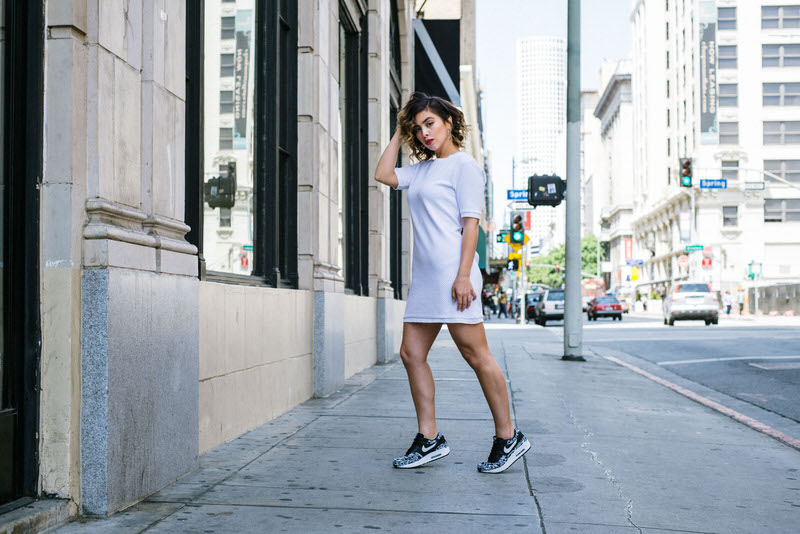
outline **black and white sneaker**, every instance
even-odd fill
[[[393,464],[394,467],[403,469],[419,467],[433,461],[447,456],[450,452],[449,446],[443,435],[439,432],[436,438],[431,440],[427,439],[419,432],[414,439],[410,447],[404,456],[394,459]]]
[[[520,458],[530,449],[531,445],[527,438],[515,427],[515,433],[513,438],[506,440],[495,436],[490,454],[487,461],[480,463],[477,467],[478,471],[484,473],[499,473],[508,469],[514,462]]]

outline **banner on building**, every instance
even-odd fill
[[[716,0],[701,0],[699,6],[699,27],[700,37],[699,41],[700,75],[700,138],[701,144],[719,144],[718,117],[717,118],[718,98],[717,65],[717,42],[716,38],[717,18]]]
[[[234,125],[233,149],[246,149],[246,137],[248,110],[248,95],[251,51],[250,46],[252,30],[252,10],[237,10],[235,21],[235,41],[234,72],[234,99],[233,103]]]

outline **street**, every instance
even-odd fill
[[[584,343],[591,348],[601,348],[626,353],[653,363],[664,369],[698,384],[783,417],[795,423],[800,423],[800,327],[800,320],[775,319],[773,323],[757,324],[751,320],[721,316],[719,325],[707,326],[701,321],[681,321],[670,327],[663,324],[661,316],[654,314],[626,314],[622,323],[606,319],[591,323],[584,318]],[[562,321],[549,322],[547,328],[561,336]]]
[[[490,346],[509,383],[512,417],[534,446],[525,458],[501,475],[481,475],[474,466],[488,454],[492,428],[491,416],[473,372],[465,365],[444,327],[431,350],[429,361],[436,379],[437,424],[450,443],[452,455],[421,468],[404,471],[391,468],[391,458],[402,453],[417,430],[404,368],[399,361],[373,367],[353,376],[344,388],[326,398],[313,399],[201,457],[199,469],[109,519],[76,521],[57,530],[58,534],[192,532],[348,532],[376,530],[406,533],[430,528],[445,532],[483,533],[492,530],[535,533],[763,533],[795,531],[800,503],[800,448],[769,436],[766,427],[800,440],[800,430],[791,403],[797,400],[797,370],[788,365],[798,360],[766,360],[763,356],[789,356],[800,335],[798,321],[767,318],[754,321],[723,319],[716,328],[689,322],[666,328],[657,316],[625,316],[624,322],[600,321],[584,325],[586,362],[562,362],[561,324],[544,327],[494,319],[485,324]],[[670,382],[762,423],[759,431],[666,386]],[[749,360],[718,360],[723,357],[745,357]]]

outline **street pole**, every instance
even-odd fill
[[[566,260],[564,334],[564,354],[562,359],[572,361],[585,361],[582,355],[581,251],[580,208],[580,129],[581,125],[580,90],[580,0],[568,0],[567,91],[567,176],[566,199]]]

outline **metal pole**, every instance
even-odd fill
[[[582,355],[581,253],[580,206],[580,129],[581,125],[580,90],[580,0],[568,0],[567,95],[567,177],[566,200],[566,262],[564,334],[564,360],[585,361]]]

